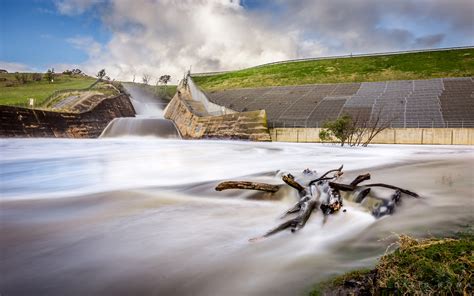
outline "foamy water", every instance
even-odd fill
[[[462,229],[463,225],[472,224],[474,151],[471,147],[376,145],[366,148],[351,148],[313,144],[263,143],[221,141],[195,141],[126,139],[77,140],[33,139],[0,140],[1,158],[0,245],[2,249],[0,290],[6,294],[86,295],[95,294],[220,295],[303,295],[311,285],[329,275],[372,264],[390,242],[379,241],[394,232],[418,235],[443,234]],[[349,181],[359,173],[371,172],[373,182],[383,182],[405,187],[423,196],[418,200],[405,197],[394,215],[376,220],[358,204],[344,203],[347,211],[331,216],[324,225],[320,213],[312,216],[306,227],[298,233],[283,232],[258,243],[249,243],[248,238],[259,236],[282,221],[277,218],[295,202],[296,194],[290,189],[279,192],[281,199],[274,201],[257,201],[251,191],[214,192],[213,187],[222,180],[241,179],[280,184],[281,170],[297,175],[307,168],[315,169],[320,173],[343,164],[346,168],[345,181]]]
[[[154,129],[156,118],[162,116],[160,106],[140,89],[128,87],[139,117],[135,119],[120,119],[109,125],[110,138],[91,140],[49,139],[0,139],[0,275],[0,294],[14,295],[303,295],[315,283],[332,275],[356,268],[371,266],[392,240],[380,241],[395,232],[422,236],[451,233],[472,224],[474,151],[471,147],[433,146],[373,145],[367,148],[354,148],[315,144],[259,143],[232,141],[184,141],[157,137],[175,133],[170,122],[160,121]],[[249,243],[248,239],[262,234],[280,223],[279,216],[297,200],[296,192],[290,188],[281,188],[273,201],[261,201],[262,193],[235,190],[216,192],[213,188],[222,180],[252,180],[281,185],[282,172],[289,172],[296,176],[308,167],[321,173],[342,165],[346,168],[343,181],[349,182],[360,173],[372,172],[372,181],[394,184],[420,193],[421,199],[404,198],[394,214],[377,220],[362,205],[345,202],[344,207],[347,211],[330,216],[324,224],[321,213],[314,213],[305,227],[297,233],[283,232],[258,243]],[[387,190],[373,189],[379,195],[387,194]],[[144,134],[156,137],[136,137]]]

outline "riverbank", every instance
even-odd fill
[[[374,269],[357,270],[318,284],[314,290],[310,292],[309,296],[354,295],[472,295],[473,291],[474,247],[474,236],[472,232],[468,232],[445,238],[434,238],[418,240],[410,236],[400,235],[397,243],[398,247],[394,252],[382,256]]]

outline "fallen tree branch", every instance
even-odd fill
[[[299,192],[301,192],[306,189],[300,184],[294,180],[294,176],[293,176],[290,174],[282,176],[282,179],[286,184],[295,189]]]
[[[241,189],[256,190],[275,193],[276,192],[280,189],[280,185],[275,185],[264,183],[253,182],[245,181],[225,181],[227,182],[223,182],[219,183],[215,189],[217,191],[221,191],[231,189]]]
[[[419,196],[418,194],[408,190],[395,186],[387,184],[381,183],[374,183],[372,184],[365,184],[360,186],[363,187],[382,187],[400,191],[401,192],[414,197],[418,198]],[[343,191],[352,191],[356,190],[359,186],[355,185],[346,184],[331,182],[329,182],[329,186],[336,189]]]
[[[346,184],[334,182],[343,174],[341,165],[341,168],[330,170],[319,177],[311,181],[305,186],[296,181],[294,176],[290,174],[284,175],[282,177],[283,182],[298,191],[299,199],[294,205],[283,214],[281,218],[295,214],[296,216],[280,224],[263,235],[255,238],[250,239],[250,241],[257,241],[277,233],[284,230],[289,229],[293,232],[297,231],[303,228],[309,219],[311,215],[316,209],[320,209],[324,215],[323,224],[329,215],[337,212],[343,207],[343,201],[340,191],[346,191],[351,192],[355,195],[354,202],[359,203],[366,201],[365,203],[372,215],[378,218],[394,212],[396,205],[400,203],[402,193],[415,197],[419,197],[417,193],[391,185],[382,183],[377,183],[361,185],[361,183],[372,178],[369,173],[357,176],[350,184]],[[217,191],[229,189],[245,189],[258,190],[270,192],[275,192],[279,190],[280,186],[263,183],[250,182],[246,181],[229,181],[220,183],[216,188]],[[371,191],[371,187],[382,187],[396,190],[389,201],[376,196],[370,196]],[[302,173],[306,176],[314,174],[316,172],[307,169]]]
[[[309,186],[310,186],[320,181],[329,180],[339,176],[343,174],[342,173],[343,165],[337,169],[334,169],[330,170],[325,173],[320,177],[316,179],[309,182]],[[329,173],[333,173],[331,172],[336,172],[339,174],[335,174],[335,176],[327,178],[326,177]]]
[[[371,177],[369,173],[366,174],[357,176],[350,184],[351,186],[355,186],[362,182],[366,180],[369,180]]]

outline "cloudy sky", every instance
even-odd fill
[[[471,0],[239,0],[14,0],[0,0],[0,67],[13,71],[42,71],[53,66],[58,72],[67,68],[79,67],[91,75],[104,67],[110,76],[117,79],[130,80],[135,74],[138,80],[145,72],[155,77],[164,74],[171,74],[174,82],[188,69],[199,72],[238,69],[273,61],[298,58],[417,49],[474,45],[474,4]]]

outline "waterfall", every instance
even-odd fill
[[[140,87],[130,84],[125,84],[124,86],[131,96],[131,101],[137,114],[137,117],[121,118],[116,118],[110,122],[106,128],[103,131],[100,138],[128,137],[132,136],[137,137],[144,137],[148,136],[161,138],[174,139],[180,139],[181,137],[173,122],[163,118],[163,110],[167,103],[166,101],[155,97]]]

